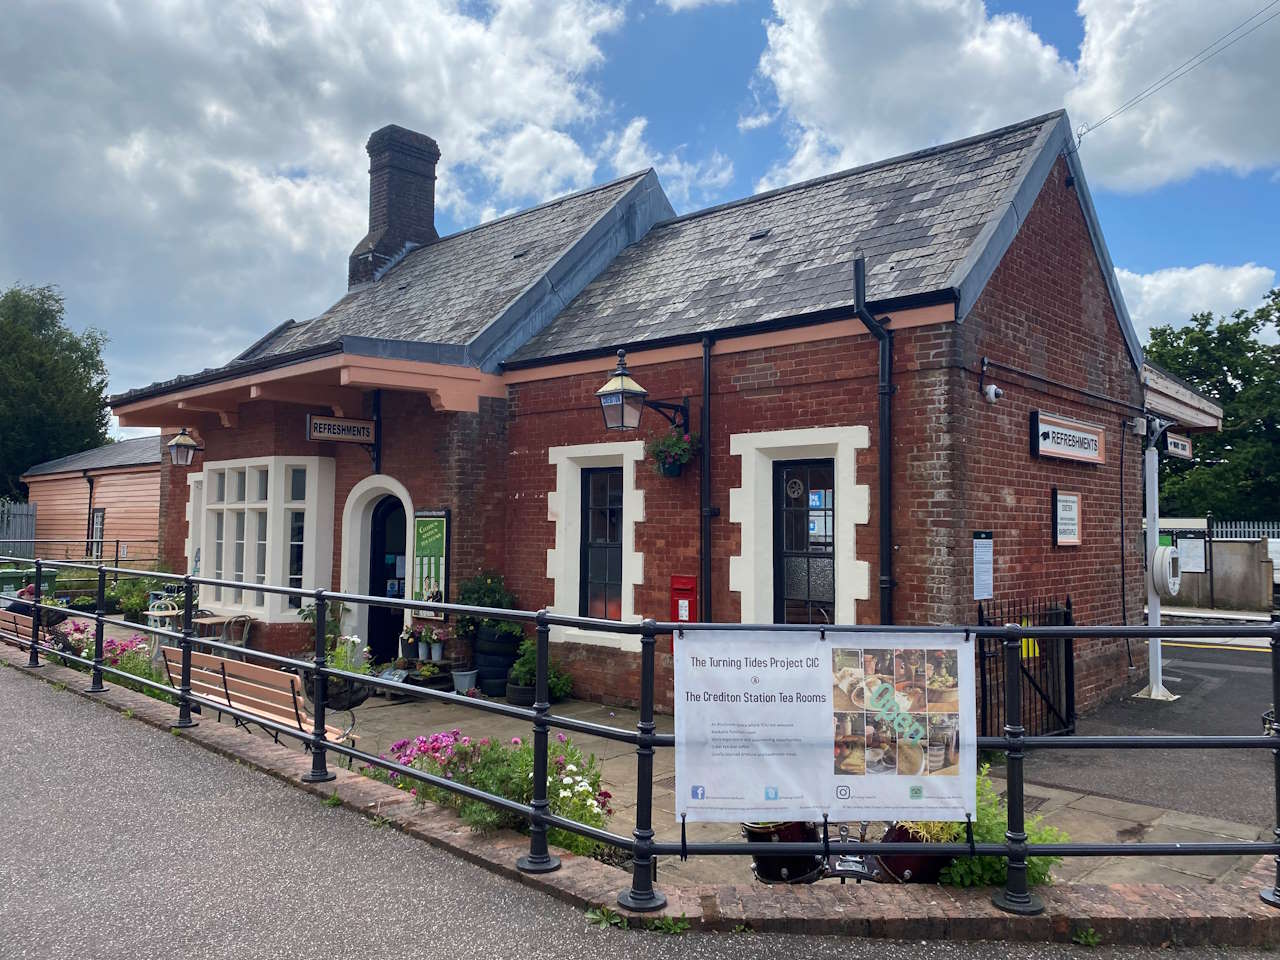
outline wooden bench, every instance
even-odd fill
[[[272,668],[193,651],[191,655],[191,692],[206,699],[273,722],[295,728],[301,733],[311,736],[314,726],[314,720],[306,710],[301,678],[297,675]],[[179,648],[164,645],[161,651],[170,686],[180,687],[182,655]],[[352,742],[358,738],[352,732],[356,720],[352,711],[340,711],[348,714],[350,722],[345,729],[326,722],[326,738],[338,742]],[[279,732],[263,726],[278,741]],[[248,724],[242,718],[234,717],[238,726]]]
[[[15,645],[21,649],[29,649],[32,637],[33,621],[31,617],[6,610],[0,610],[0,639]],[[51,636],[50,631],[42,627],[41,632],[41,642],[47,644],[51,643]]]

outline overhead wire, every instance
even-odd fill
[[[1273,20],[1280,16],[1280,8],[1262,20],[1252,23],[1273,9],[1280,6],[1280,0],[1272,0],[1243,21],[1149,84],[1101,119],[1092,124],[1082,124],[1076,135],[1076,146],[1087,135],[1161,90],[1165,87],[1188,74]],[[1254,25],[1237,36],[1232,36],[1251,23]]]

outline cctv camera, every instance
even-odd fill
[[[994,404],[1003,397],[1003,390],[994,384],[987,384],[984,388],[983,392],[987,402]]]

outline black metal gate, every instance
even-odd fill
[[[1073,733],[1075,728],[1074,642],[1071,638],[1039,639],[1025,638],[1022,643],[1020,666],[1022,698],[1022,719],[1027,736]],[[1000,637],[979,637],[976,645],[979,704],[979,736],[1003,736],[1005,721],[1005,660]],[[1044,598],[979,602],[978,623],[983,626],[996,626],[1013,623],[1026,627],[1074,625],[1070,596],[1062,603]]]

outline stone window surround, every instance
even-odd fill
[[[555,546],[547,551],[547,575],[554,583],[552,609],[561,614],[579,615],[580,576],[582,472],[584,468],[621,467],[623,483],[622,552],[622,622],[639,622],[642,618],[635,612],[635,590],[643,581],[643,555],[635,550],[635,526],[644,521],[644,492],[636,486],[636,467],[644,458],[644,441],[634,440],[552,447],[548,451],[548,462],[556,467],[556,488],[548,492],[548,520],[555,523]],[[628,652],[640,652],[640,637],[552,626],[550,639],[554,642],[573,642],[605,646]]]
[[[332,457],[275,456],[211,461],[187,477],[189,492],[187,507],[188,535],[185,543],[189,570],[194,566],[195,551],[200,550],[200,576],[212,577],[213,513],[221,509],[244,509],[246,513],[245,586],[242,603],[230,601],[230,590],[224,588],[222,600],[214,600],[214,587],[200,586],[198,606],[227,617],[245,613],[267,623],[298,622],[296,609],[288,607],[286,596],[265,593],[263,606],[254,604],[254,563],[250,547],[252,529],[247,515],[264,508],[268,515],[267,568],[266,584],[280,586],[288,581],[288,512],[298,508],[294,502],[285,500],[288,468],[295,466],[307,469],[307,493],[302,505],[305,514],[304,527],[303,587],[313,589],[329,584],[332,568],[334,491],[335,471]],[[247,490],[245,503],[208,503],[209,476],[217,471],[265,468],[269,471],[268,499],[264,502],[248,499],[252,491]],[[223,580],[233,579],[229,565],[224,561]],[[224,548],[231,541],[224,536]]]
[[[772,623],[774,618],[773,469],[774,461],[829,458],[835,461],[835,621],[847,624],[856,623],[856,600],[870,599],[870,564],[856,559],[856,527],[869,521],[869,486],[856,483],[856,451],[870,447],[868,426],[843,426],[731,434],[730,455],[741,457],[741,482],[729,494],[729,521],[740,525],[740,553],[729,560],[729,589],[740,594],[741,623]]]

